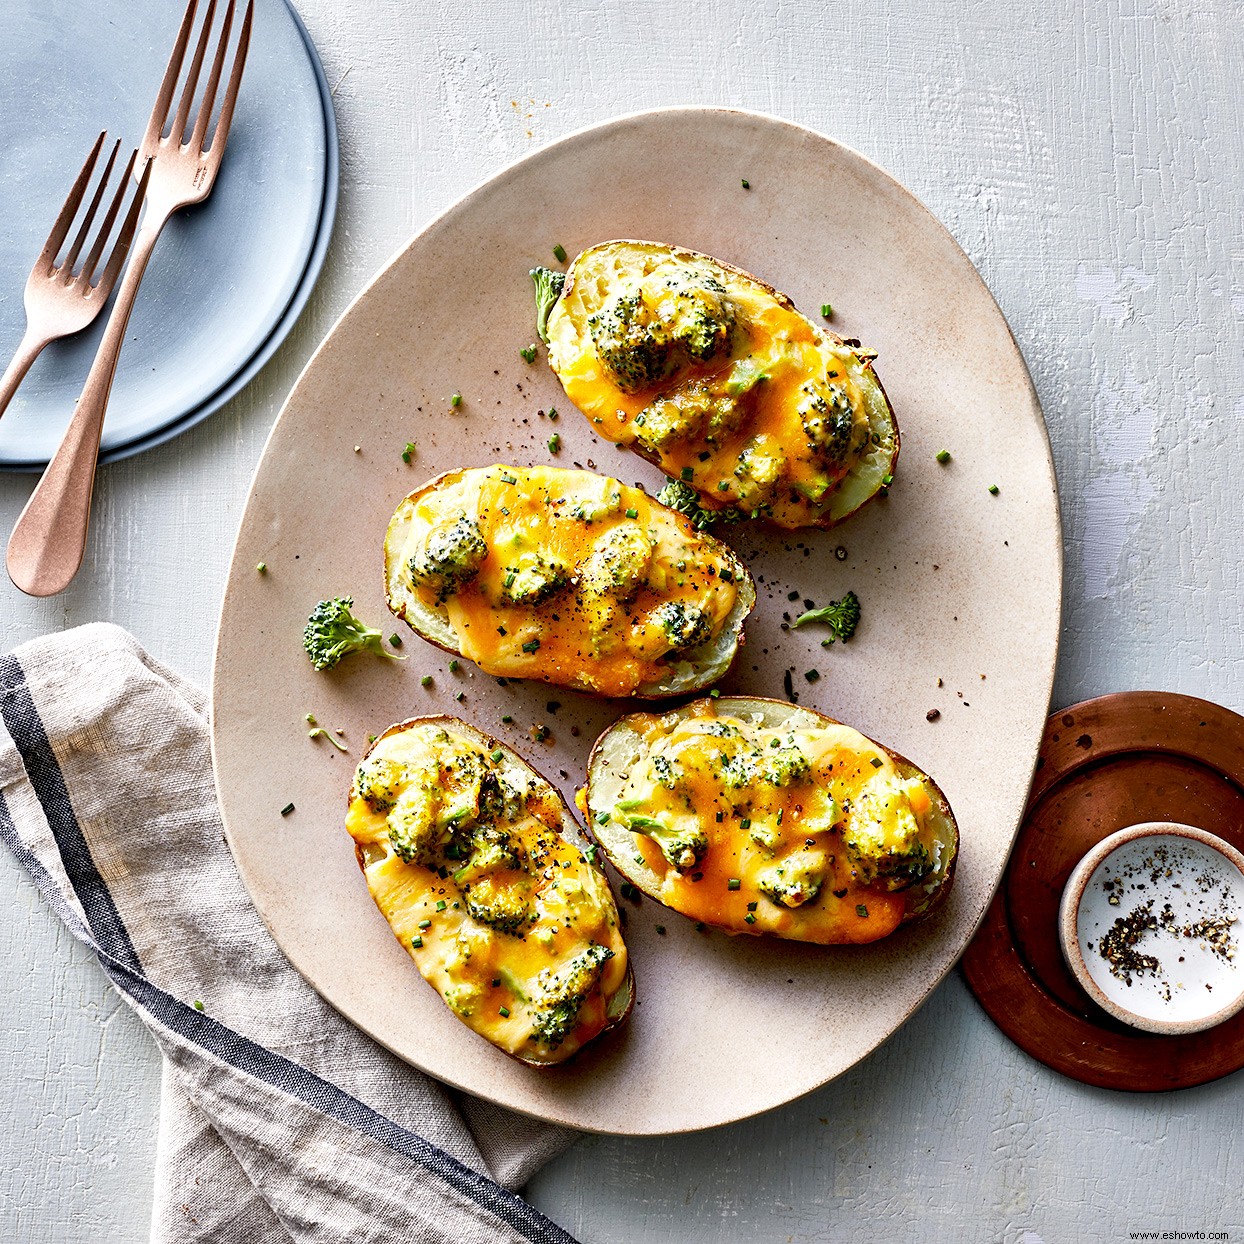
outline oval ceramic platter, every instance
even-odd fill
[[[643,1134],[697,1129],[746,1117],[797,1097],[847,1071],[910,1016],[960,956],[998,884],[1024,805],[1048,703],[1059,632],[1061,577],[1059,512],[1045,424],[1023,361],[999,310],[961,249],[911,194],[868,160],[830,140],[776,119],[736,111],[676,108],[628,117],[573,135],[514,165],[469,195],[414,238],[349,308],[300,378],[270,438],[246,508],[223,607],[214,672],[213,757],[230,842],[256,905],[292,962],[334,1006],[384,1045],[441,1080],[534,1116],[600,1132]],[[760,598],[724,693],[782,696],[788,686],[802,703],[849,722],[906,755],[940,782],[959,816],[963,850],[951,900],[932,918],[868,948],[821,948],[708,933],[650,901],[624,902],[639,999],[629,1023],[562,1068],[538,1073],[502,1055],[458,1022],[429,988],[372,903],[342,823],[350,776],[368,736],[417,713],[453,712],[510,744],[570,796],[582,780],[592,740],[629,707],[533,683],[499,683],[405,632],[404,664],[363,654],[317,675],[301,650],[301,627],[318,598],[351,593],[363,619],[401,633],[384,606],[380,541],[398,500],[446,468],[502,462],[583,465],[656,490],[664,479],[640,459],[595,438],[541,359],[529,366],[518,353],[534,339],[530,268],[607,238],[651,238],[698,249],[749,270],[813,313],[832,301],[836,331],[872,346],[902,429],[902,456],[890,494],[830,533],[729,532],[756,577]],[[853,642],[822,649],[817,628],[783,629],[808,600],[823,604],[853,588],[864,616]],[[344,734],[349,756],[307,738],[306,713]],[[400,457],[407,440],[418,446],[409,466]]]

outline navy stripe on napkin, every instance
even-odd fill
[[[76,895],[86,914],[95,950],[107,975],[159,1023],[212,1056],[296,1098],[419,1163],[454,1190],[476,1202],[534,1244],[577,1244],[574,1238],[524,1200],[306,1068],[254,1042],[154,985],[143,975],[135,949],[108,887],[98,872],[71,805],[65,784],[19,663],[10,655],[0,657],[0,714],[21,755],[30,781],[47,819]],[[0,835],[75,936],[89,940],[75,912],[64,902],[56,882],[21,839],[4,798],[0,792]]]

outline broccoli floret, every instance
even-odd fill
[[[702,384],[697,383],[676,390],[672,395],[658,397],[636,416],[634,423],[636,438],[641,445],[650,451],[660,451],[675,443],[696,438],[714,402],[712,396]]]
[[[660,753],[653,753],[650,759],[650,769],[653,777],[657,783],[667,790],[673,790],[677,787],[681,773],[670,758]]]
[[[724,784],[732,789],[743,789],[752,784],[756,776],[755,754],[748,751],[736,751],[729,753],[723,753],[720,762],[720,773]]]
[[[677,652],[696,647],[708,641],[712,635],[712,622],[710,617],[703,609],[680,600],[670,600],[662,603],[652,614],[652,619],[662,630],[671,651]]]
[[[461,836],[462,842],[454,841],[459,848],[459,852],[467,861],[466,865],[455,874],[455,881],[462,882],[464,875],[479,874],[500,869],[524,869],[525,855],[521,843],[515,840],[503,829],[493,823],[481,822],[472,826],[467,834]]]
[[[847,641],[853,636],[861,617],[860,602],[853,591],[848,591],[843,598],[819,609],[810,610],[800,615],[791,626],[795,628],[808,623],[825,622],[830,630],[830,637],[822,642],[822,647],[828,647],[838,640]]]
[[[543,969],[536,978],[537,989],[531,1005],[534,1035],[549,1048],[557,1048],[573,1030],[584,1001],[598,983],[605,963],[613,956],[613,952],[604,946],[591,944],[559,970]]]
[[[703,506],[694,488],[681,480],[672,480],[661,489],[656,498],[658,502],[687,516],[696,529],[705,529],[717,523],[732,524],[743,521],[744,515],[735,510],[712,510]]]
[[[447,1004],[456,1014],[465,1019],[472,1017],[476,1005],[483,996],[483,987],[479,982],[462,981],[448,984],[444,987],[443,996]]]
[[[409,566],[412,582],[417,585],[436,589],[438,605],[453,594],[461,584],[473,578],[488,555],[488,547],[477,524],[464,514],[451,523],[439,526],[431,532],[423,548],[410,559]]]
[[[621,294],[587,321],[597,354],[619,388],[630,394],[667,378],[683,358],[698,364],[729,350],[736,319],[735,306],[711,271],[701,266],[676,265],[664,280],[655,274],[640,288]]]
[[[842,463],[853,450],[855,417],[848,394],[840,384],[829,384],[821,387],[808,383],[801,387],[802,398],[797,409],[810,447],[817,457],[832,464]]]
[[[534,282],[537,319],[536,324],[538,336],[546,345],[550,340],[547,328],[548,318],[565,285],[565,273],[544,267],[538,267],[531,270],[529,274]]]
[[[738,500],[745,506],[754,508],[769,501],[772,497],[779,482],[786,470],[788,462],[787,455],[779,442],[773,436],[761,435],[750,439],[739,453],[733,473],[738,482]]]
[[[653,542],[638,525],[624,524],[613,528],[595,546],[580,568],[580,581],[584,590],[591,595],[609,595],[622,602],[630,600],[645,582],[653,552]]]
[[[345,655],[365,649],[396,660],[405,659],[383,647],[383,631],[367,627],[352,614],[353,598],[347,596],[318,602],[310,617],[303,632],[303,645],[315,669],[321,671],[333,668]]]
[[[533,918],[530,906],[531,888],[530,878],[526,876],[502,879],[488,875],[460,886],[467,910],[473,919],[507,933],[516,935]]]
[[[761,870],[756,879],[759,890],[775,903],[790,908],[797,907],[817,896],[823,884],[828,865],[824,853],[804,850],[795,852],[780,861]]]
[[[811,768],[809,760],[793,741],[788,741],[785,745],[765,750],[760,772],[760,779],[776,787],[784,787],[806,779],[810,774]]]
[[[919,824],[912,810],[906,783],[878,776],[867,784],[853,803],[850,815],[842,832],[844,846],[857,876],[867,885],[880,879],[889,890],[899,890],[921,881],[933,871],[933,861],[925,844],[921,841]]]
[[[535,606],[545,602],[564,588],[569,581],[568,569],[558,562],[547,559],[538,553],[523,553],[505,569],[501,591],[504,598],[515,605]]]
[[[355,773],[351,798],[362,798],[374,812],[386,812],[395,805],[405,773],[404,767],[400,764],[382,757],[372,757],[363,761]]]
[[[628,829],[652,839],[657,844],[670,866],[680,871],[686,871],[693,868],[702,860],[708,849],[708,838],[696,822],[689,820],[680,828],[673,828],[657,818],[637,814],[629,815],[623,814],[623,819]]]
[[[772,855],[781,840],[781,831],[775,823],[753,818],[748,834],[750,839],[754,843],[768,854]]]
[[[627,393],[632,393],[666,378],[671,372],[674,362],[674,344],[663,325],[651,322],[640,291],[619,296],[599,312],[589,317],[588,326],[597,354],[618,388]]]
[[[487,821],[505,820],[510,821],[516,820],[526,807],[528,790],[515,788],[506,776],[491,771],[482,776],[479,807],[481,819]]]
[[[427,867],[437,867],[441,847],[447,835],[438,821],[434,798],[428,790],[412,785],[405,790],[388,813],[387,821],[388,835],[395,853],[406,863],[417,863]]]

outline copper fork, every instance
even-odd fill
[[[208,75],[192,128],[190,116],[200,75],[212,37],[217,0],[209,0],[176,111],[170,116],[175,92],[186,58],[198,0],[189,0],[138,157],[149,162],[145,215],[133,244],[130,259],[98,351],[67,432],[16,523],[7,548],[7,569],[14,584],[29,595],[46,596],[60,592],[71,582],[83,559],[103,420],[128,320],[150,255],[167,220],[177,210],[203,201],[211,192],[223,157],[247,54],[252,23],[253,0],[248,0],[217,120],[209,140],[208,129],[224,68],[238,0],[227,1]]]
[[[133,153],[80,268],[77,262],[92,233],[92,228],[108,187],[120,146],[120,140],[110,150],[96,188],[74,238],[60,264],[55,263],[84,200],[108,135],[101,132],[71,189],[28,278],[24,294],[27,328],[12,360],[0,379],[0,416],[38,355],[50,342],[82,330],[94,321],[110,296],[133,239],[143,198],[143,184],[137,189],[97,281],[95,276],[130,182],[138,151]]]

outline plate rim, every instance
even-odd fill
[[[1005,875],[1036,773],[1036,767],[1053,688],[1061,642],[1065,575],[1062,514],[1049,427],[1030,371],[1008,320],[975,264],[951,232],[922,199],[879,164],[850,145],[801,123],[763,111],[720,105],[682,104],[630,111],[588,123],[536,147],[471,185],[466,191],[414,230],[386,259],[337,317],[296,378],[267,436],[242,508],[243,521],[255,495],[259,471],[281,422],[322,353],[328,349],[342,324],[417,242],[486,188],[493,188],[517,175],[528,162],[545,156],[552,148],[572,145],[633,122],[673,115],[724,115],[772,125],[831,145],[860,163],[914,204],[949,244],[951,254],[965,276],[986,296],[1006,334],[1009,349],[1027,385],[1040,434],[1044,473],[1040,482],[1048,487],[1053,499],[1051,538],[1056,571],[1050,608],[1055,623],[1048,660],[1038,666],[1045,689],[1043,711],[1034,723],[1028,747],[1027,777],[1006,854],[959,951],[932,977],[897,1024],[849,1066],[778,1101],[704,1122],[675,1126],[602,1126],[492,1098],[497,1104],[520,1115],[594,1134],[650,1136],[683,1135],[741,1122],[798,1101],[844,1075],[883,1045],[921,1009],[959,962],[986,919]],[[209,693],[213,709],[222,665],[223,620],[238,580],[240,532],[230,558],[213,651]],[[227,841],[250,894],[248,872],[238,855],[224,806],[214,710],[210,738],[213,773]],[[340,1014],[377,1044],[435,1079],[458,1090],[480,1095],[478,1085],[468,1085],[427,1069],[340,1010]],[[290,959],[291,964],[318,994],[320,988]],[[260,917],[279,944],[264,911]]]
[[[332,94],[319,53],[303,20],[292,0],[281,1],[295,25],[315,77],[320,100],[325,136],[324,173],[321,189],[320,214],[301,274],[289,298],[256,349],[241,362],[237,370],[203,400],[159,426],[98,454],[100,466],[126,459],[169,442],[219,411],[257,377],[293,330],[310,299],[325,264],[336,221],[340,191],[340,145]],[[49,463],[46,459],[0,460],[0,471],[15,474],[41,473]]]

